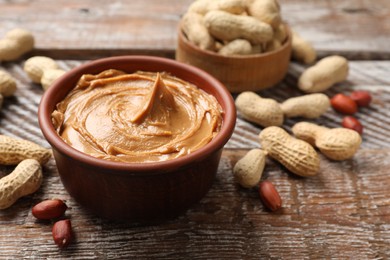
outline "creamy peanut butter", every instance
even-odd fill
[[[211,141],[219,131],[222,123],[222,108],[214,97],[192,84],[165,73],[140,72],[129,74],[115,70],[107,70],[95,75],[83,75],[76,86],[63,101],[57,104],[57,108],[52,114],[52,121],[58,133],[66,143],[78,150],[95,157],[115,161],[135,163],[163,161],[186,155],[202,147]]]

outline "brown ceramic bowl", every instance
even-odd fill
[[[223,147],[233,133],[236,117],[234,102],[229,92],[219,81],[200,69],[168,59],[156,57],[142,56],[121,56],[96,60],[77,67],[68,72],[54,83],[43,95],[39,108],[39,123],[43,134],[52,147],[54,156],[63,185],[72,197],[82,205],[99,216],[110,219],[119,220],[142,221],[158,220],[176,216],[201,199],[209,190],[216,174]],[[56,132],[51,121],[51,114],[57,103],[64,99],[68,92],[73,89],[81,76],[87,73],[95,74],[107,69],[117,69],[130,73],[139,70],[157,72],[168,72],[177,77],[192,83],[209,93],[214,95],[224,110],[223,123],[220,131],[210,143],[188,155],[178,158],[162,162],[150,163],[122,163],[94,158],[71,147],[62,140]]]
[[[176,51],[176,60],[195,66],[204,70],[214,76],[224,84],[231,92],[236,93],[247,91],[257,91],[272,87],[281,81],[286,75],[290,61],[291,51],[291,32],[286,24],[288,36],[281,48],[274,51],[258,54],[239,56],[223,56],[211,51],[203,50],[189,41],[180,28],[178,31],[178,39]]]

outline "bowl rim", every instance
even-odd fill
[[[56,80],[48,90],[46,90],[41,99],[38,110],[38,120],[40,128],[44,136],[51,146],[63,154],[77,161],[90,166],[118,172],[122,172],[132,175],[136,175],[140,173],[150,175],[162,174],[203,159],[223,148],[232,135],[235,127],[236,119],[236,111],[233,98],[228,89],[219,81],[208,73],[198,68],[170,59],[156,56],[138,55],[123,55],[97,59],[78,66],[70,70]],[[209,82],[212,87],[218,94],[217,100],[223,108],[223,120],[220,131],[209,143],[195,151],[187,155],[165,161],[141,163],[128,163],[111,161],[94,157],[78,150],[63,141],[55,130],[51,118],[51,113],[54,111],[56,104],[54,104],[53,110],[49,109],[50,98],[72,77],[74,80],[75,75],[79,75],[77,78],[94,68],[110,64],[114,64],[117,62],[135,62],[158,63],[162,66],[187,72]],[[65,93],[69,93],[70,89]]]
[[[237,55],[225,56],[213,51],[209,50],[202,49],[193,43],[189,41],[182,29],[182,22],[180,22],[178,28],[178,40],[186,44],[186,46],[194,51],[206,56],[207,55],[211,56],[214,58],[224,60],[247,60],[263,58],[269,56],[271,56],[277,53],[281,52],[287,48],[292,44],[292,33],[290,28],[288,24],[284,22],[282,23],[285,27],[287,36],[280,48],[270,51],[262,53],[253,54],[245,55]]]

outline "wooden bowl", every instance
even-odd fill
[[[62,183],[71,196],[83,206],[99,216],[115,220],[142,221],[160,220],[178,215],[202,198],[210,188],[216,174],[223,147],[233,133],[236,119],[236,112],[234,102],[229,91],[217,80],[200,69],[172,60],[157,57],[139,56],[124,56],[101,59],[84,64],[66,73],[51,86],[42,97],[38,114],[40,127],[45,137],[52,147],[54,156]],[[139,70],[157,72],[166,72],[194,84],[209,93],[215,96],[224,111],[221,130],[211,142],[194,152],[179,158],[166,161],[151,163],[120,163],[96,158],[75,149],[64,142],[56,132],[51,120],[51,114],[57,105],[75,86],[80,77],[84,74],[95,74],[107,69],[116,69],[131,73]]]
[[[224,84],[231,92],[236,93],[244,91],[256,91],[272,87],[281,81],[285,76],[287,72],[290,60],[291,52],[291,33],[286,25],[288,36],[281,48],[270,52],[259,54],[240,56],[223,56],[211,51],[203,50],[189,41],[181,29],[179,27],[178,36],[178,41],[176,51],[176,60],[192,65],[204,70],[214,76]]]

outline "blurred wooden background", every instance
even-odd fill
[[[46,0],[0,0],[0,35],[17,26],[32,30],[37,40],[36,53],[45,54],[62,59],[85,59],[101,56],[138,53],[172,56],[175,51],[177,27],[181,15],[185,12],[192,0],[107,1],[103,0],[94,0],[74,1],[58,0],[54,2]],[[389,1],[383,0],[370,1],[366,0],[342,0],[338,1],[326,0],[279,0],[282,10],[283,18],[297,31],[304,37],[312,42],[320,53],[324,55],[335,52],[342,53],[352,58],[359,59],[388,59],[390,55],[390,48],[388,44],[390,37],[390,18]]]

